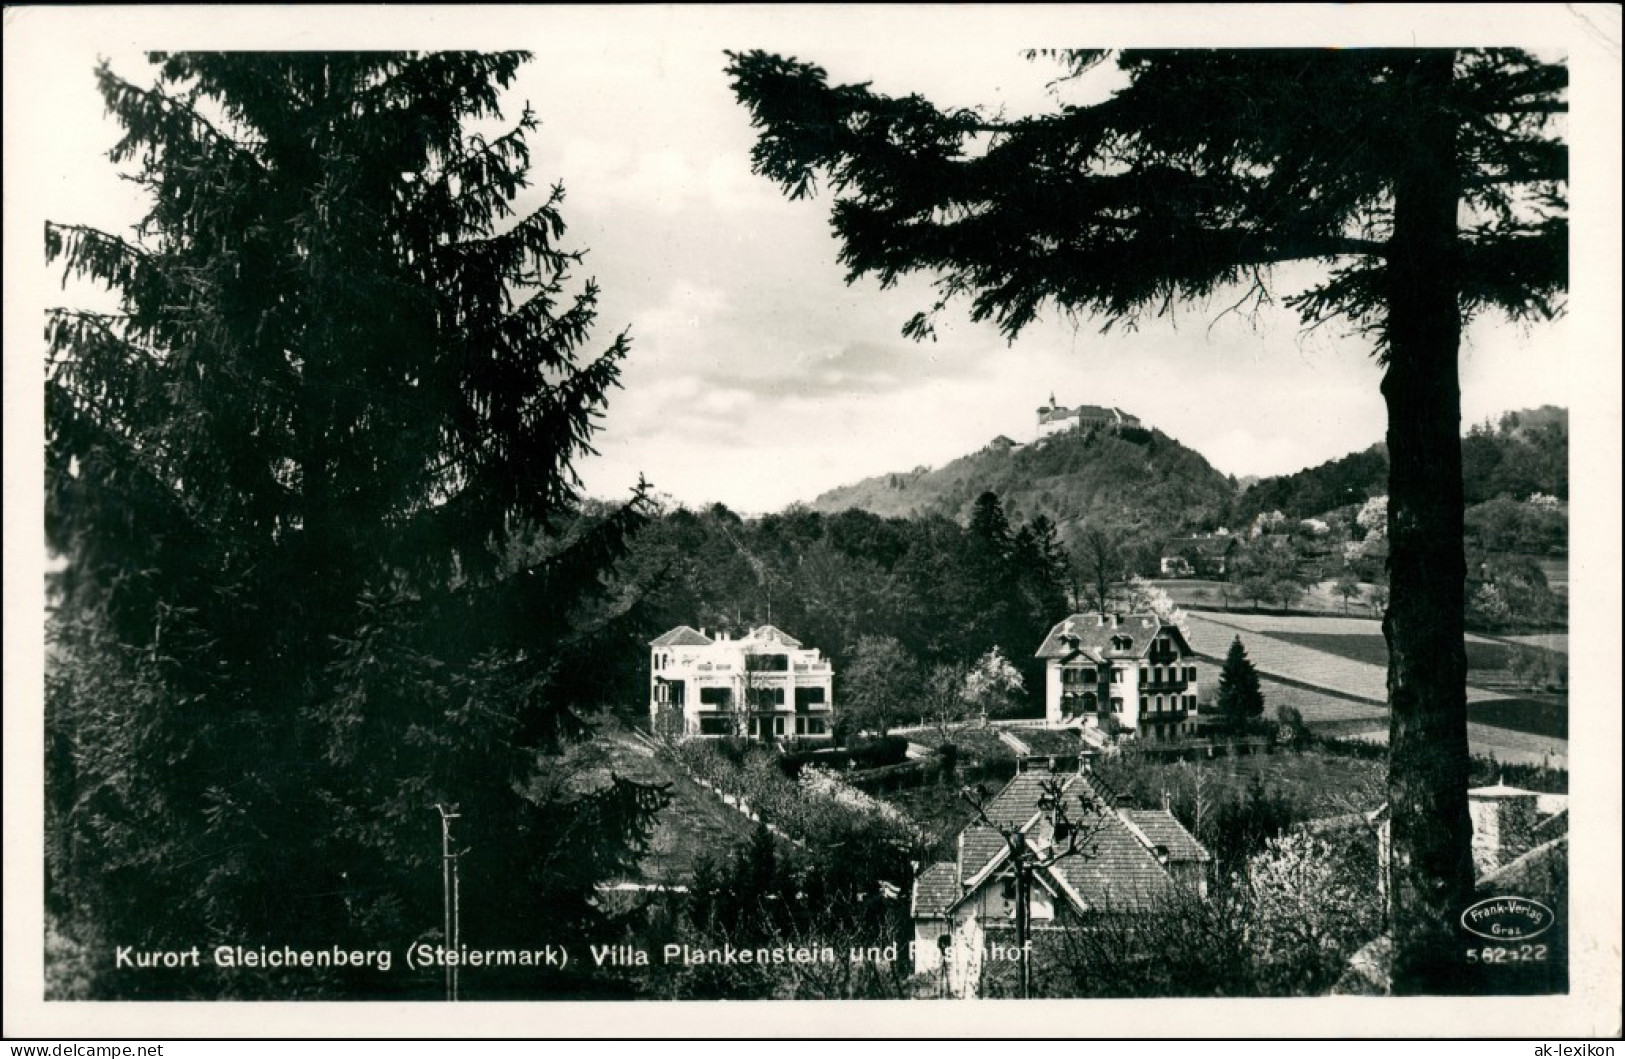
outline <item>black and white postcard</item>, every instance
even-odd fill
[[[1582,1037],[1619,1032],[1619,12],[1617,6],[836,6],[52,8],[6,10],[6,1035],[625,1035],[655,1005],[668,1034],[729,1032],[786,1035],[1007,1033],[1011,1014],[1059,1035]]]

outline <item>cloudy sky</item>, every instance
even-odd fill
[[[1290,472],[1370,445],[1384,430],[1378,371],[1363,343],[1328,330],[1305,336],[1293,316],[1276,310],[1251,320],[1221,313],[1230,299],[1186,307],[1133,333],[1101,334],[1098,323],[1046,319],[1007,345],[990,325],[971,325],[962,306],[947,311],[934,344],[903,339],[901,324],[930,301],[925,279],[882,292],[872,280],[846,286],[828,226],[829,197],[792,203],[749,169],[752,129],[725,81],[723,48],[778,50],[821,63],[836,81],[871,80],[881,92],[919,92],[940,104],[981,105],[1015,114],[1046,106],[1052,67],[1022,59],[1023,47],[1104,42],[1256,44],[1343,43],[1380,25],[1368,18],[1328,24],[1193,7],[1187,19],[1147,18],[1137,10],[937,8],[797,8],[781,11],[650,7],[483,11],[392,9],[387,17],[255,11],[161,19],[94,8],[76,15],[48,48],[28,52],[30,94],[53,102],[29,165],[45,216],[121,229],[132,221],[137,204],[102,156],[114,138],[90,75],[99,54],[132,79],[146,76],[140,53],[149,47],[516,47],[536,53],[509,96],[513,115],[528,100],[543,124],[532,144],[538,194],[556,179],[566,186],[567,243],[589,252],[583,272],[601,283],[601,338],[629,327],[634,348],[597,440],[600,455],[579,468],[591,494],[622,496],[642,473],[661,492],[691,506],[719,500],[745,513],[774,510],[867,475],[947,462],[1000,434],[1030,440],[1036,407],[1053,393],[1060,403],[1119,405],[1200,452],[1222,471],[1240,476]],[[1471,327],[1463,353],[1463,418],[1472,422],[1514,407],[1573,402],[1577,354],[1568,322],[1524,330],[1486,322]],[[1502,31],[1528,46],[1559,47],[1564,35],[1526,16]],[[1290,293],[1295,276],[1283,273],[1279,293]]]

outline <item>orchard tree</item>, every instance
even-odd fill
[[[884,736],[890,728],[910,715],[920,693],[920,679],[917,662],[901,643],[892,637],[871,635],[860,638],[845,669],[841,698],[843,714],[852,725],[873,730]]]
[[[952,743],[955,732],[973,719],[979,712],[978,705],[972,701],[968,681],[972,670],[962,663],[941,663],[930,667],[921,683],[919,700],[922,722],[931,727],[936,734],[939,747]]]
[[[1361,598],[1362,588],[1357,576],[1351,571],[1343,571],[1335,581],[1332,587],[1333,593],[1343,600],[1346,615],[1348,613],[1350,601]]]
[[[1076,560],[1075,565],[1082,575],[1081,591],[1075,592],[1074,606],[1087,606],[1103,616],[1108,612],[1114,583],[1122,574],[1121,542],[1101,527],[1092,526],[1085,529],[1078,538],[1075,549]]]
[[[1127,611],[1132,614],[1150,612],[1160,620],[1177,627],[1188,642],[1192,638],[1186,613],[1177,605],[1166,591],[1143,577],[1135,575],[1130,577],[1125,587]]]
[[[1115,56],[1123,86],[1106,100],[1007,121],[966,109],[941,110],[919,96],[886,97],[863,85],[831,85],[820,67],[759,51],[728,56],[734,91],[760,131],[753,167],[796,199],[812,194],[821,175],[836,195],[831,218],[850,280],[872,275],[885,287],[914,271],[935,274],[940,299],[905,324],[906,335],[928,337],[936,314],[963,295],[975,321],[991,320],[1012,340],[1047,308],[1126,323],[1241,286],[1240,305],[1269,303],[1276,264],[1313,262],[1317,278],[1284,299],[1309,327],[1340,319],[1365,338],[1385,369],[1381,389],[1388,408],[1390,600],[1383,629],[1389,643],[1390,775],[1396,992],[1446,992],[1458,987],[1463,949],[1455,927],[1473,892],[1467,788],[1459,348],[1464,320],[1489,309],[1523,321],[1557,314],[1567,282],[1566,148],[1559,135],[1567,84],[1566,67],[1514,50],[1325,49],[1225,51],[1126,51]],[[1108,52],[1052,52],[1077,76],[1106,60]]]
[[[493,120],[523,54],[268,53],[155,55],[151,83],[126,80],[104,64],[96,74],[109,111],[125,130],[109,155],[146,192],[149,210],[130,233],[49,222],[44,247],[68,278],[100,282],[116,296],[116,312],[55,308],[45,319],[47,537],[66,565],[53,586],[47,697],[47,898],[51,912],[81,934],[152,950],[223,942],[317,948],[441,936],[441,805],[458,809],[463,939],[525,946],[592,934],[600,920],[593,885],[634,861],[662,795],[622,780],[582,782],[569,757],[598,660],[598,626],[580,620],[626,536],[642,521],[643,492],[599,518],[578,519],[574,472],[629,347],[624,333],[589,353],[598,289],[568,276],[579,255],[560,246],[562,187],[530,198],[527,138],[537,123],[528,109],[500,136],[469,131]],[[378,975],[268,972],[203,977],[108,974],[104,995],[373,995]],[[437,989],[433,978],[396,973],[382,989]],[[470,971],[465,988],[498,981]]]
[[[1013,715],[1023,703],[1025,686],[1021,673],[1003,654],[996,644],[981,657],[967,673],[965,685],[966,699],[984,717],[1003,717]]]

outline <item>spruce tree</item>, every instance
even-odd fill
[[[1217,707],[1221,722],[1227,731],[1237,734],[1244,733],[1250,722],[1263,715],[1264,700],[1257,671],[1247,655],[1239,636],[1236,636],[1228,651],[1220,673],[1217,689]]]
[[[641,482],[626,505],[594,519],[578,518],[574,472],[629,346],[624,332],[587,354],[598,290],[569,276],[580,255],[561,247],[563,188],[527,198],[529,109],[500,136],[469,131],[499,118],[498,98],[526,57],[520,54],[161,54],[150,86],[97,71],[106,106],[125,131],[109,155],[147,192],[151,210],[129,234],[48,223],[46,253],[69,277],[99,281],[118,297],[114,313],[58,308],[47,315],[47,537],[66,563],[53,588],[47,704],[47,892],[52,914],[82,939],[162,950],[216,945],[368,949],[442,940],[441,806],[456,807],[464,943],[524,948],[586,936],[599,926],[593,885],[631,865],[662,795],[618,779],[587,784],[570,764],[599,631],[575,620],[644,513]],[[104,997],[437,995],[439,975],[396,967],[390,975],[363,969],[138,974],[111,969],[96,986]],[[502,995],[513,983],[468,970],[462,995]]]
[[[1381,387],[1388,410],[1390,587],[1383,629],[1389,645],[1390,775],[1396,993],[1452,992],[1461,988],[1464,944],[1456,925],[1473,895],[1465,699],[1463,511],[1458,355],[1464,321],[1487,310],[1525,321],[1559,313],[1567,283],[1567,151],[1560,134],[1568,79],[1566,68],[1514,49],[1325,49],[1228,51],[1126,51],[1115,56],[1124,85],[1107,99],[1007,121],[972,109],[941,110],[919,96],[886,97],[860,85],[832,85],[818,66],[762,52],[729,55],[734,91],[760,131],[753,167],[796,199],[810,195],[823,177],[835,195],[831,219],[850,281],[872,276],[886,287],[912,272],[935,275],[940,299],[906,323],[904,333],[923,339],[950,301],[969,299],[972,320],[991,320],[1012,340],[1049,308],[1118,323],[1167,314],[1177,302],[1240,294],[1233,307],[1259,309],[1273,299],[1277,264],[1312,262],[1314,279],[1282,300],[1310,327],[1340,320],[1367,341],[1386,372]],[[1077,77],[1109,57],[1105,51],[1051,52]]]

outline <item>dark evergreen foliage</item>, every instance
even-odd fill
[[[867,637],[892,639],[911,675],[893,682],[883,701],[901,700],[888,724],[916,719],[920,684],[915,668],[947,664],[972,665],[996,645],[1020,669],[1034,703],[1042,687],[1032,655],[1051,625],[1066,615],[1068,567],[1053,526],[1041,515],[1013,531],[983,536],[943,518],[883,519],[856,509],[829,516],[802,509],[745,523],[678,508],[661,516],[638,534],[622,567],[628,620],[636,623],[642,643],[680,624],[739,633],[768,621],[834,660],[838,701],[856,705],[849,692],[860,643]],[[627,651],[609,679],[628,690],[624,702],[644,702],[646,695],[646,653]],[[878,729],[877,718],[869,712],[862,725]],[[1001,506],[996,495],[987,502],[990,510]]]
[[[1251,779],[1244,795],[1221,802],[1214,815],[1209,841],[1221,878],[1241,869],[1249,858],[1260,852],[1269,840],[1277,837],[1289,827],[1301,821],[1303,814],[1283,792],[1271,789],[1256,773]]]
[[[441,939],[440,804],[459,806],[463,941],[517,948],[592,935],[600,921],[592,887],[634,860],[662,794],[617,779],[576,776],[570,746],[585,730],[576,709],[614,624],[593,602],[600,578],[644,517],[641,484],[629,504],[562,532],[577,505],[573,472],[629,346],[624,334],[584,356],[596,313],[596,286],[570,282],[559,186],[524,213],[531,112],[499,136],[466,131],[493,118],[523,54],[262,53],[160,55],[150,88],[100,68],[101,92],[125,133],[110,153],[150,195],[151,209],[131,236],[48,223],[45,251],[70,277],[99,281],[119,297],[116,313],[56,309],[47,316],[47,533],[66,565],[54,586],[47,702],[47,896],[73,931],[144,948],[226,944],[370,948]],[[397,973],[264,972],[190,979],[110,974],[97,986],[104,996],[435,995],[437,977]],[[511,995],[513,983],[469,974],[464,995]]]
[[[815,65],[760,52],[729,55],[734,89],[760,131],[753,166],[795,198],[807,196],[822,175],[834,193],[832,223],[850,279],[872,276],[885,286],[914,271],[935,275],[940,300],[905,324],[904,333],[927,338],[935,314],[960,297],[1012,339],[1049,307],[1126,324],[1241,286],[1237,309],[1269,302],[1272,265],[1309,260],[1324,267],[1318,282],[1283,299],[1311,327],[1336,319],[1367,338],[1386,370],[1382,390],[1388,408],[1390,587],[1384,628],[1390,643],[1391,771],[1396,992],[1447,992],[1456,987],[1463,960],[1454,925],[1474,895],[1466,791],[1463,512],[1458,356],[1463,320],[1487,308],[1532,320],[1558,313],[1567,283],[1566,148],[1552,119],[1566,110],[1567,69],[1514,50],[1330,49],[1225,51],[1129,51],[1116,56],[1127,85],[1104,101],[1005,123],[971,110],[942,111],[918,96],[886,98],[861,85],[832,86]],[[1106,59],[1106,52],[1053,52],[1077,75]]]
[[[1221,724],[1231,732],[1242,733],[1263,713],[1265,704],[1257,671],[1247,655],[1241,640],[1237,635],[1228,651],[1219,675],[1216,702]]]

